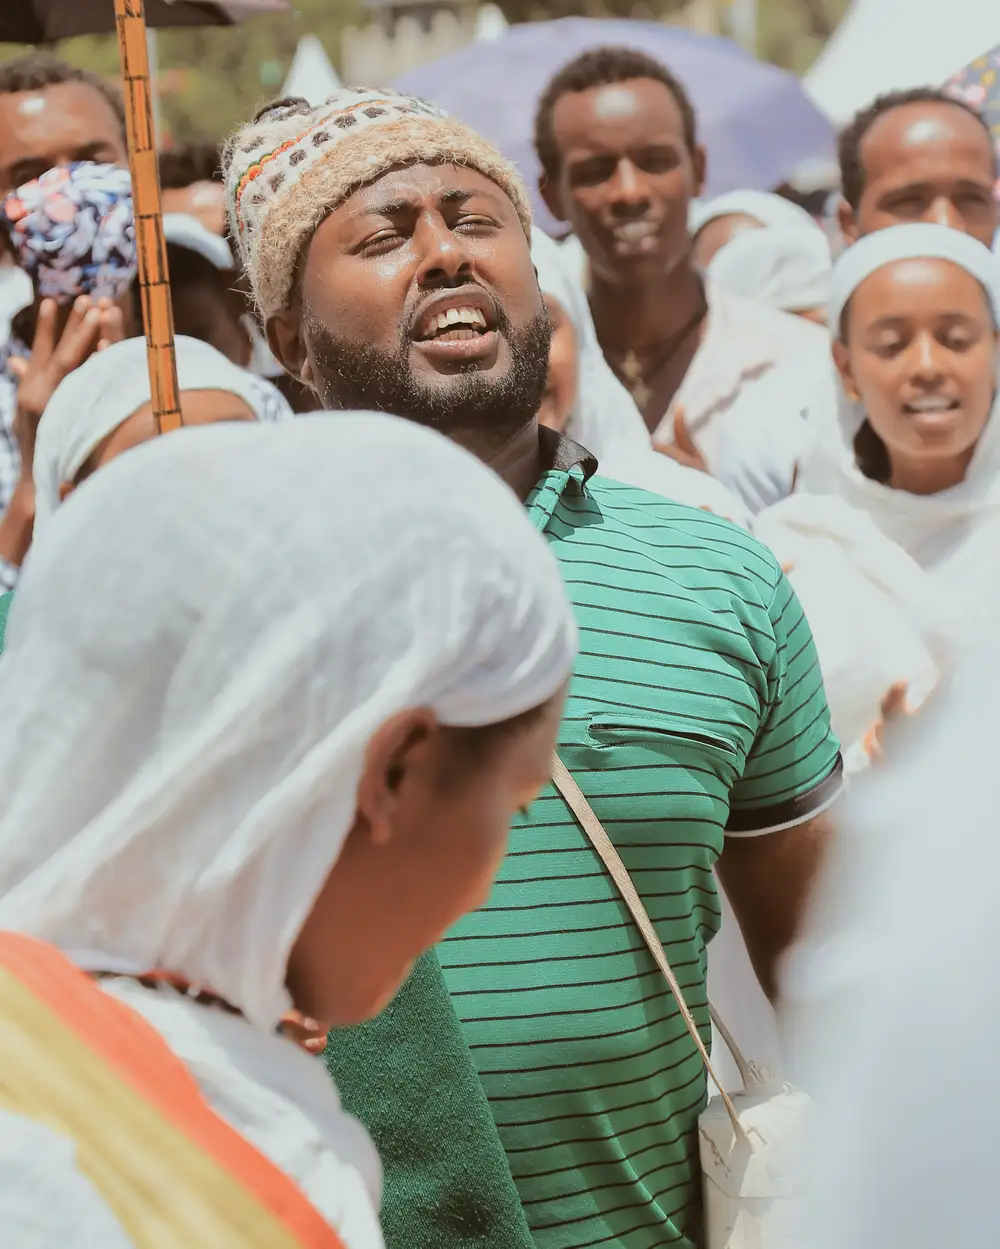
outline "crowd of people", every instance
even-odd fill
[[[429,102],[378,89],[344,89],[319,106],[294,98],[269,104],[225,141],[162,154],[161,173],[183,430],[159,438],[146,356],[122,99],[105,81],[39,52],[0,65],[0,1154],[0,1224],[10,1246],[327,1246],[331,1249],[701,1249],[705,1244],[698,1128],[710,1085],[689,1012],[726,1091],[739,1089],[743,1056],[821,1092],[845,1080],[831,1037],[857,1032],[851,993],[828,994],[830,950],[849,946],[850,846],[880,833],[848,834],[842,792],[890,785],[909,736],[937,723],[954,673],[990,638],[992,543],[1000,539],[998,160],[990,130],[970,104],[933,87],[878,98],[841,135],[839,239],[790,198],[749,190],[703,199],[708,159],[688,93],[667,67],[631,48],[601,47],[563,66],[539,99],[535,131],[543,201],[565,230],[558,241],[537,229],[521,174],[478,133]],[[842,1098],[826,1136],[828,1182],[798,1243],[845,1244],[823,1220],[844,1193],[861,1245],[933,1243],[871,1192],[867,1170],[829,1161],[861,1125],[860,1099]],[[594,822],[612,841],[677,979],[675,997],[592,839]],[[873,1073],[861,1064],[850,1075],[878,1102]],[[891,1025],[877,1055],[891,1076]]]

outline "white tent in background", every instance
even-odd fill
[[[803,79],[803,86],[823,112],[836,124],[843,124],[880,93],[926,85],[938,86],[971,61],[1000,43],[1000,2],[996,0],[854,0],[832,39]]]
[[[285,97],[303,98],[313,105],[320,104],[341,87],[341,83],[319,38],[311,34],[306,34],[300,40],[281,94]]]
[[[474,42],[488,42],[502,37],[509,28],[508,24],[501,10],[494,4],[486,4],[479,9],[476,15],[474,34]]]

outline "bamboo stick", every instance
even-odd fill
[[[182,425],[174,348],[173,319],[162,217],[161,198],[149,71],[147,32],[143,0],[114,0],[117,31],[124,86],[129,154],[132,182],[140,285],[155,422],[158,434],[174,430]]]

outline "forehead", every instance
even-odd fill
[[[978,281],[963,268],[951,262],[936,258],[912,258],[883,266],[861,283],[851,300],[853,315],[870,320],[928,310],[936,314],[960,313],[967,316],[989,316],[987,298]]]
[[[617,148],[652,139],[684,141],[684,121],[678,102],[666,85],[655,80],[642,78],[598,86],[560,96],[554,105],[552,121],[554,136],[559,147],[564,150],[575,146]]]
[[[916,177],[924,177],[945,166],[952,169],[959,165],[973,168],[986,179],[992,180],[994,156],[992,141],[985,127],[963,108],[949,103],[929,101],[900,107],[878,118],[863,139],[861,147],[862,162],[870,178],[912,174]]]
[[[119,147],[125,146],[121,124],[110,104],[99,91],[85,83],[65,83],[30,92],[0,95],[0,166],[10,167],[18,162],[53,156],[56,162],[69,150],[102,142]]]

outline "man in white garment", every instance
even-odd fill
[[[826,337],[818,326],[736,295],[703,275],[695,261],[688,226],[690,203],[702,191],[707,158],[697,139],[695,114],[683,86],[660,63],[631,48],[603,47],[585,53],[561,69],[543,92],[536,117],[535,144],[544,173],[540,190],[552,214],[569,223],[588,256],[589,301],[600,345],[611,368],[631,391],[654,442],[667,445],[688,434],[711,469],[724,414],[737,399],[780,362],[822,347]]]
[[[993,193],[997,177],[997,155],[989,129],[975,109],[940,90],[921,88],[882,96],[861,112],[840,136],[839,151],[843,196],[838,217],[846,245],[866,234],[897,224],[926,221],[962,230],[990,247],[998,226],[998,205]],[[736,401],[723,420],[718,453],[708,467],[755,513],[788,496],[793,487],[797,463],[806,438],[810,418],[836,405],[839,384],[827,345],[780,365]]]

